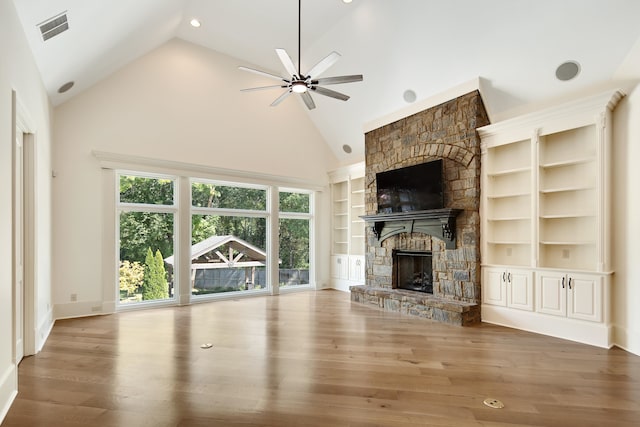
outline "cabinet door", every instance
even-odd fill
[[[364,256],[349,256],[349,280],[363,284],[364,284]]]
[[[348,257],[345,255],[337,255],[331,257],[331,274],[332,278],[341,279],[348,279]]]
[[[525,310],[532,311],[534,307],[533,298],[534,294],[533,289],[532,273],[527,270],[511,269],[507,271],[507,305],[510,307]]]
[[[602,308],[603,304],[602,291],[602,277],[586,275],[573,274],[569,275],[568,290],[568,317],[598,322],[602,322]]]
[[[567,292],[566,294],[567,279],[565,275],[561,273],[540,271],[537,275],[536,284],[536,310],[541,313],[562,316],[566,316],[566,304]]]
[[[504,269],[494,268],[483,268],[483,281],[482,285],[483,303],[493,305],[506,306],[507,299],[506,294],[506,272]]]

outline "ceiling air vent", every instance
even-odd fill
[[[66,11],[49,19],[38,25],[44,42],[59,34],[69,29],[69,26]]]

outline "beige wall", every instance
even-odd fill
[[[29,117],[30,127],[35,131],[37,207],[35,222],[38,234],[36,249],[36,287],[34,294],[35,316],[32,333],[36,340],[33,344],[37,349],[46,337],[52,325],[50,303],[51,218],[50,201],[50,105],[37,69],[12,2],[8,0],[0,0],[0,188],[0,411],[0,422],[4,416],[16,387],[16,370],[13,361],[13,324],[12,259],[12,134],[13,130],[12,113],[12,91],[16,92],[17,97]]]
[[[275,108],[268,106],[281,90],[240,93],[240,88],[272,84],[264,79],[236,69],[240,61],[175,38],[124,68],[95,86],[55,109],[54,202],[54,303],[67,315],[91,314],[90,309],[104,300],[101,279],[102,224],[104,215],[101,204],[102,190],[100,164],[92,154],[93,150],[277,176],[306,181],[328,189],[327,171],[337,167],[337,161],[307,115],[298,97],[291,97]],[[318,256],[321,265],[328,266],[328,244]],[[320,273],[320,281],[329,274],[326,266]],[[70,294],[77,294],[77,303],[70,303]],[[320,236],[328,225],[321,220]]]
[[[640,192],[638,187],[640,180],[640,85],[619,103],[614,113],[613,184],[613,220],[614,228],[613,243],[614,275],[612,308],[616,344],[640,356]]]

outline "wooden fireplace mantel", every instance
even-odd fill
[[[456,249],[456,218],[462,210],[458,209],[444,208],[429,210],[378,214],[361,216],[367,223],[373,223],[373,231],[379,242],[397,234],[404,233],[420,232],[440,238],[445,242],[446,249]]]

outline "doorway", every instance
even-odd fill
[[[24,355],[24,150],[24,135],[21,129],[16,127],[14,150],[13,196],[13,273],[14,295],[15,299],[14,303],[15,345],[15,363],[19,364]]]
[[[25,355],[35,354],[36,346],[35,316],[36,286],[36,269],[35,196],[36,192],[35,157],[35,135],[33,131],[32,123],[25,109],[16,100],[16,95],[14,91],[13,96],[14,126],[12,178],[13,182],[12,211],[12,255],[13,312],[14,326],[13,330],[14,340],[14,361],[17,366]]]

